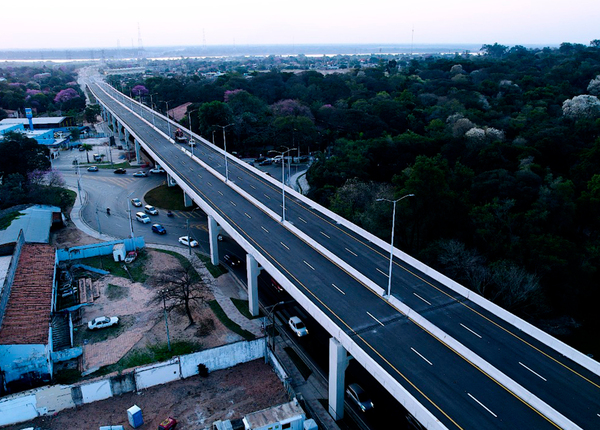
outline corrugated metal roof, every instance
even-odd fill
[[[25,237],[25,242],[30,243],[49,243],[50,230],[53,218],[53,213],[62,211],[59,207],[40,205],[36,205],[20,211],[23,215],[13,220],[11,224],[6,230],[0,231],[0,244],[15,242],[19,234],[22,229]]]
[[[37,117],[32,119],[33,124],[59,124],[67,117]],[[1,119],[0,123],[5,124],[29,124],[29,120],[26,118],[6,118],[2,120]]]

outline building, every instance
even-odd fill
[[[55,262],[56,256],[53,247],[46,243],[25,243],[24,235],[20,234],[16,242],[0,245],[0,278],[2,282],[0,293],[0,392],[13,392],[41,385],[50,381],[53,372],[52,355],[52,338],[51,317],[54,305]]]
[[[306,415],[295,398],[293,401],[246,415],[243,419],[245,430],[303,430],[304,423],[306,419]]]
[[[68,131],[69,128],[77,126],[73,117],[34,117],[32,120],[34,130],[59,130]],[[0,121],[0,125],[7,125],[22,124],[24,128],[29,128],[29,119],[25,118],[6,118]]]

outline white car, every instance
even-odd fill
[[[144,211],[149,214],[154,215],[158,215],[158,211],[154,206],[150,205],[145,205],[144,207]]]
[[[118,324],[120,318],[116,317],[110,317],[102,316],[88,322],[88,330],[95,330],[113,326]]]
[[[142,205],[142,201],[138,198],[132,198],[131,201],[132,205],[136,207],[141,207]]]
[[[290,327],[298,337],[302,337],[308,335],[308,331],[305,325],[298,316],[294,316],[289,319],[288,323]]]
[[[154,168],[149,170],[150,173],[165,173],[165,172],[162,168],[158,167],[156,167]]]
[[[179,237],[178,242],[185,246],[196,247],[199,245],[197,241],[193,239],[190,241],[188,236],[181,236],[183,237]]]
[[[148,223],[152,222],[151,221],[147,214],[146,214],[142,212],[137,212],[135,216],[137,221],[145,224]]]

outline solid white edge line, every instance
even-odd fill
[[[413,292],[413,296],[414,295],[421,300],[427,304],[431,306],[431,303],[426,300],[422,297],[416,293]]]
[[[366,313],[378,323],[382,326],[384,326],[384,324],[375,317],[369,312],[367,311]]]
[[[410,349],[421,358],[430,365],[434,365],[432,363],[421,354],[415,349],[412,346]]]
[[[520,365],[528,370],[532,373],[537,376],[541,379],[546,382],[548,380],[521,362],[519,362]]]
[[[469,393],[467,393],[469,397],[470,397],[482,407],[492,415],[496,418],[497,418],[497,415],[494,413],[481,402],[472,395]]]
[[[482,338],[483,337],[468,327],[461,323],[460,324],[461,326],[476,336],[480,338]]]

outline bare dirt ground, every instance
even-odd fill
[[[141,407],[144,422],[143,429],[156,429],[161,421],[169,416],[176,418],[180,423],[177,428],[183,430],[197,430],[207,428],[216,420],[241,418],[246,414],[288,401],[281,384],[269,365],[258,359],[232,368],[212,373],[206,378],[195,376],[188,379],[150,388],[140,393],[128,393],[118,397],[87,404],[75,409],[65,410],[53,416],[40,417],[28,422],[2,428],[6,430],[19,430],[33,425],[43,430],[75,429],[80,430],[98,430],[99,426],[122,425],[128,430],[127,409],[134,405]]]

